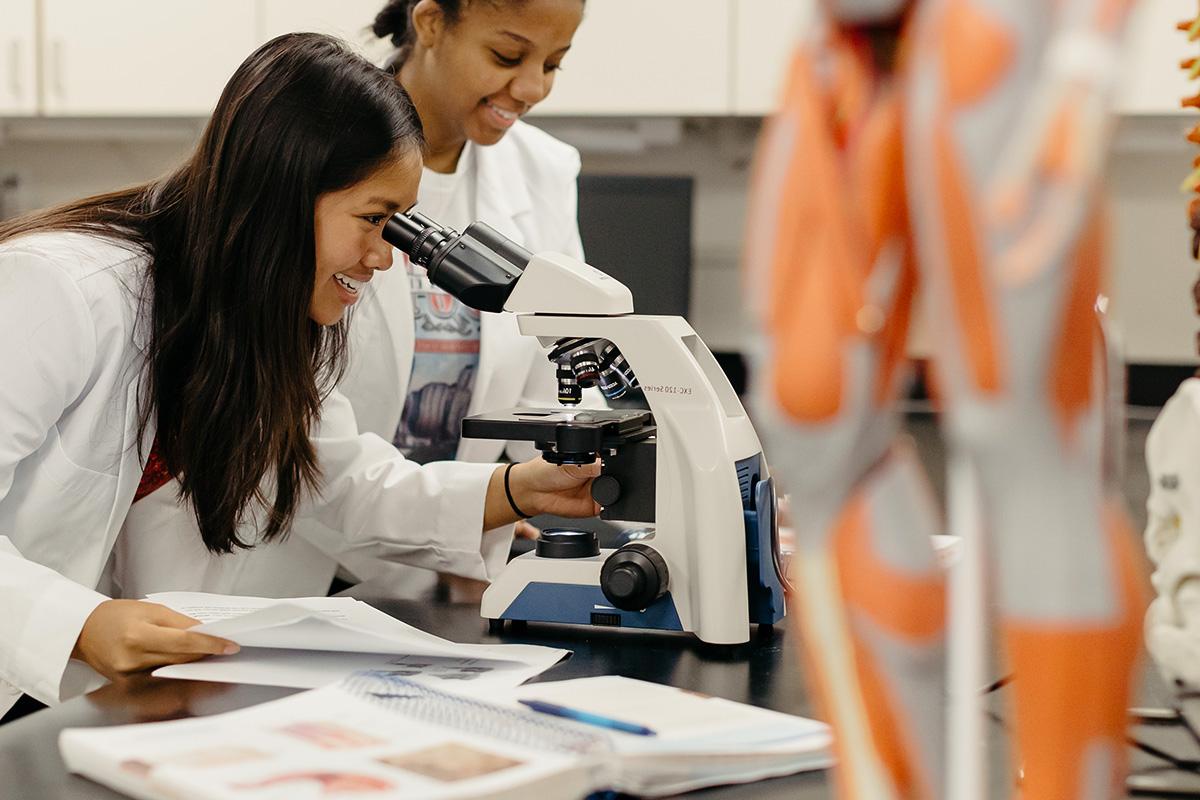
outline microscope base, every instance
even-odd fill
[[[492,630],[502,625],[504,620],[519,622],[542,622],[679,631],[685,630],[669,591],[640,612],[615,608],[604,595],[599,584],[600,569],[612,550],[601,550],[600,554],[591,558],[569,559],[542,558],[531,552],[512,560],[484,594],[481,606],[481,616],[489,619]]]

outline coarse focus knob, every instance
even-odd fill
[[[666,562],[656,550],[647,544],[638,542],[625,545],[609,556],[601,570],[600,583],[604,596],[617,608],[633,611],[642,611],[665,593],[669,585],[669,576]]]
[[[592,484],[591,491],[592,496],[596,503],[603,507],[613,506],[619,499],[621,495],[621,487],[617,478],[611,475],[602,475],[595,478]]]

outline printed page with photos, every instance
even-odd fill
[[[353,598],[326,597],[277,599],[182,592],[149,594],[147,600],[160,603],[203,622],[192,630],[230,639],[243,647],[239,653],[229,656],[214,656],[194,662],[161,667],[152,673],[160,677],[305,688],[322,687],[361,670],[383,670],[404,678],[458,686],[463,691],[489,691],[512,688],[541,673],[571,654],[568,650],[532,645],[506,644],[493,645],[457,644],[420,630]]]
[[[449,798],[583,797],[596,781],[597,758],[580,751],[557,751],[474,732],[473,726],[453,726],[456,709],[446,710],[447,719],[438,721],[399,714],[367,696],[356,696],[335,686],[212,717],[94,729],[68,729],[60,735],[60,749],[69,769],[131,796],[145,800],[295,800],[336,796],[443,800]]]
[[[101,729],[67,729],[60,736],[60,749],[69,769],[135,797],[158,800],[252,800],[360,793],[379,798],[484,798],[581,797],[594,790],[613,789],[645,796],[660,796],[713,785],[747,782],[830,765],[830,730],[821,723],[645,682],[606,677],[537,685],[490,701],[381,673],[358,673],[335,685],[217,716]],[[515,702],[521,698],[559,699],[577,709],[582,703],[611,718],[618,713],[663,734],[637,736],[530,710]],[[636,707],[602,699],[615,690],[630,692]]]

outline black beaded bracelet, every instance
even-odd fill
[[[509,463],[504,472],[504,488],[506,496],[512,510],[522,519],[527,519],[532,516],[525,513],[516,504],[510,489],[510,473],[516,463]]]

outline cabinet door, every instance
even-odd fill
[[[35,38],[35,0],[5,0],[2,23],[0,21],[0,115],[31,115],[37,113],[37,96]]]
[[[741,115],[764,115],[772,113],[780,102],[784,76],[803,25],[813,15],[813,4],[804,0],[734,0],[734,38],[732,68],[732,112]]]
[[[104,0],[43,0],[43,44],[44,108],[47,114],[89,116],[208,116],[233,70],[251,53],[255,42],[255,8],[248,0]]]
[[[730,19],[733,11],[729,0],[593,0],[586,4],[585,15],[550,97],[535,109],[539,113],[569,115],[723,115],[729,113]]]
[[[1127,29],[1116,99],[1116,108],[1120,113],[1141,114],[1168,114],[1180,111],[1180,99],[1200,91],[1200,84],[1188,82],[1185,71],[1179,69],[1179,60],[1193,56],[1200,56],[1200,42],[1189,43],[1185,33],[1175,29],[1176,22],[1196,16],[1197,5],[1193,0],[1139,0],[1133,7]]]
[[[391,50],[390,44],[378,41],[369,30],[376,14],[385,5],[385,0],[339,0],[335,3],[328,0],[259,0],[259,40],[264,42],[278,35],[289,32],[312,31],[334,35],[345,40],[371,56],[382,56]]]

